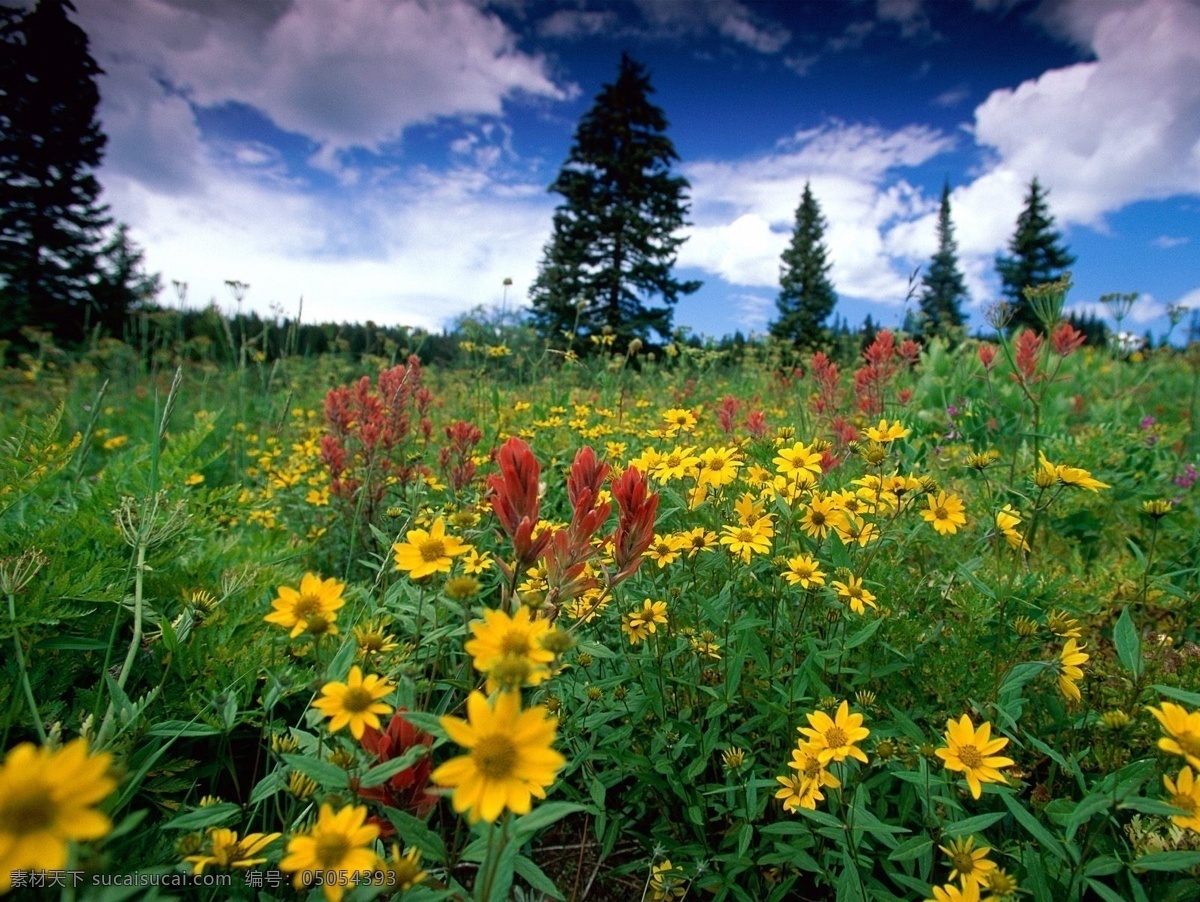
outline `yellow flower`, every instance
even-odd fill
[[[698,419],[693,411],[681,408],[673,408],[663,412],[662,419],[672,431],[690,431],[697,425]]]
[[[514,658],[524,661],[522,685],[537,685],[550,675],[547,665],[553,661],[554,654],[541,646],[541,641],[549,632],[552,624],[547,620],[533,617],[528,607],[523,606],[511,617],[502,610],[483,610],[484,622],[474,621],[469,625],[474,638],[465,643],[464,650],[473,657],[473,666],[481,672],[489,674],[502,663]]]
[[[842,701],[834,719],[821,710],[805,715],[811,726],[797,728],[798,732],[808,737],[807,744],[810,753],[815,755],[823,767],[834,761],[841,762],[850,756],[866,764],[868,760],[866,754],[856,745],[869,735],[870,730],[862,726],[864,718],[861,713],[849,714],[848,701]]]
[[[456,812],[465,813],[472,824],[480,819],[493,823],[506,808],[519,815],[530,812],[533,797],[542,798],[567,760],[551,747],[556,735],[556,721],[540,706],[521,712],[519,692],[501,692],[492,706],[481,692],[471,692],[467,702],[468,720],[446,715],[439,721],[450,738],[469,752],[443,764],[432,773],[432,779],[440,785],[454,788],[452,804]]]
[[[955,494],[948,495],[944,492],[939,492],[937,496],[927,496],[927,509],[920,511],[922,518],[933,525],[934,529],[940,534],[953,534],[957,532],[959,526],[964,526],[966,522],[963,502]]]
[[[1170,796],[1167,803],[1186,812],[1186,815],[1174,815],[1170,818],[1177,826],[1200,833],[1200,783],[1195,780],[1191,767],[1184,766],[1175,782],[1164,775],[1164,784]]]
[[[468,553],[472,548],[456,537],[446,535],[444,521],[439,516],[428,531],[419,528],[406,532],[406,542],[393,545],[397,570],[407,571],[412,579],[417,579],[439,572],[449,572],[453,558]]]
[[[98,839],[107,834],[112,826],[110,819],[96,808],[117,785],[108,772],[112,757],[108,752],[90,756],[86,739],[76,738],[57,750],[22,742],[11,749],[0,766],[0,894],[8,892],[12,884],[12,872],[18,870],[63,870],[68,860],[68,841]]]
[[[877,609],[876,598],[872,593],[863,586],[861,578],[850,575],[845,583],[838,581],[833,581],[832,586],[837,592],[838,596],[846,601],[854,613],[865,614],[865,605],[870,605],[873,609]]]
[[[682,541],[678,536],[672,535],[665,536],[656,534],[653,541],[645,553],[646,556],[655,561],[660,569],[665,567],[680,557],[684,546]]]
[[[1009,504],[996,513],[996,524],[997,528],[1012,548],[1028,551],[1030,547],[1016,527],[1022,522],[1020,518]]]
[[[390,859],[380,859],[380,866],[389,873],[381,885],[395,889],[403,890],[410,889],[423,881],[428,874],[420,868],[421,851],[415,847],[411,847],[402,856],[398,845],[392,844],[392,854]]]
[[[1195,768],[1200,769],[1200,711],[1190,712],[1181,706],[1170,702],[1163,702],[1160,709],[1152,707],[1147,708],[1160,723],[1165,732],[1170,734],[1159,739],[1158,747],[1167,752],[1183,756]]]
[[[494,563],[488,552],[481,553],[472,547],[465,554],[461,562],[465,573],[471,575],[479,574],[492,567]]]
[[[865,431],[866,436],[873,441],[884,444],[907,437],[912,431],[903,426],[898,420],[890,423],[885,419],[881,419],[877,427],[868,427]]]
[[[964,713],[958,721],[948,720],[945,736],[947,747],[935,749],[935,754],[943,760],[945,769],[964,773],[973,798],[980,799],[983,783],[1003,783],[1007,780],[998,768],[1014,765],[1013,759],[994,755],[1008,744],[1008,738],[990,739],[991,724],[986,721],[976,730],[969,716]]]
[[[1040,474],[1052,469],[1056,480],[1064,486],[1080,487],[1095,492],[1102,488],[1110,488],[1111,486],[1094,478],[1088,470],[1081,468],[1050,464],[1043,453],[1040,453]],[[1040,486],[1041,481],[1037,481]]]
[[[119,435],[108,439],[102,445],[103,450],[109,451],[118,449],[124,446],[128,441],[127,437],[123,435]]]
[[[370,847],[380,834],[377,825],[364,823],[369,810],[364,806],[346,806],[335,813],[331,805],[321,804],[317,822],[307,833],[292,837],[288,844],[287,853],[279,865],[282,870],[294,873],[293,884],[296,889],[301,889],[314,872],[336,872],[340,879],[323,881],[324,896],[328,902],[340,902],[346,891],[348,884],[359,875],[372,870],[377,862],[377,857]]]
[[[718,538],[716,533],[701,527],[696,527],[682,534],[684,542],[682,547],[686,549],[689,557],[694,557],[697,553],[714,551],[718,544]]]
[[[332,625],[337,616],[336,612],[346,604],[342,596],[345,585],[333,578],[322,580],[317,574],[309,573],[302,578],[299,590],[289,587],[279,587],[277,600],[271,602],[275,610],[264,617],[265,622],[274,623],[291,630],[292,639],[309,629],[309,621],[318,620],[328,626],[327,633],[336,634],[338,629]]]
[[[932,887],[933,896],[925,902],[980,902],[980,891],[979,884],[973,881],[961,887],[952,883],[941,886]]]
[[[695,453],[695,447],[688,447],[676,446],[672,451],[662,455],[650,475],[658,481],[664,483],[674,479],[681,479],[699,463],[700,459]]]
[[[736,478],[738,469],[742,466],[740,456],[735,449],[723,448],[709,448],[700,454],[699,473],[697,481],[699,486],[709,486],[716,488],[729,484]]]
[[[840,788],[841,782],[827,770],[810,743],[801,742],[792,752],[792,760],[787,765],[798,772],[795,776],[784,776],[775,778],[784,788],[776,792],[776,797],[784,800],[783,806],[785,811],[794,811],[800,808],[815,810],[817,802],[824,800],[823,788]]]
[[[1083,672],[1079,665],[1087,661],[1091,657],[1080,650],[1085,646],[1079,646],[1074,638],[1067,640],[1060,654],[1058,665],[1058,685],[1061,692],[1069,699],[1076,701],[1081,701],[1081,693],[1075,682],[1083,678]]]
[[[382,654],[395,650],[398,646],[394,636],[386,632],[386,628],[378,621],[373,620],[355,627],[353,632],[360,651],[363,655]]]
[[[347,683],[332,681],[322,687],[322,696],[311,704],[325,716],[331,718],[329,725],[330,732],[336,732],[348,725],[355,740],[361,739],[367,725],[379,730],[381,725],[379,715],[386,715],[392,711],[391,705],[379,701],[394,690],[395,686],[379,675],[363,677],[361,669],[356,665],[351,668]]]
[[[188,856],[183,860],[194,864],[193,874],[201,874],[206,866],[211,865],[221,868],[248,868],[267,861],[267,857],[254,857],[283,834],[277,833],[266,834],[258,833],[250,834],[239,840],[237,833],[225,828],[211,828],[209,832],[212,850],[209,854]]]
[[[767,554],[772,549],[770,540],[774,533],[769,519],[764,518],[752,526],[733,525],[724,527],[720,543],[729,547],[731,552],[741,557],[745,563],[749,563],[753,554]]]
[[[996,867],[995,863],[986,857],[991,850],[990,847],[982,846],[974,848],[975,838],[971,836],[964,839],[958,838],[949,841],[949,846],[938,846],[948,857],[953,868],[950,877],[951,881],[958,879],[964,888],[969,884],[975,884],[977,888],[986,882],[988,872]]]
[[[815,477],[821,475],[821,454],[813,450],[811,446],[797,442],[789,448],[781,448],[774,460],[777,470],[781,475],[788,476],[802,472],[806,472]]]
[[[840,509],[836,499],[830,496],[819,496],[813,495],[801,519],[801,528],[810,538],[823,539],[830,529],[845,525],[845,515]]]
[[[788,569],[783,572],[784,579],[792,585],[799,585],[805,589],[825,585],[825,575],[817,561],[809,555],[800,555],[787,559]]]
[[[686,881],[682,878],[680,870],[673,865],[669,859],[665,859],[660,863],[653,866],[649,886],[652,902],[665,902],[672,899],[682,898],[686,893]]]
[[[203,483],[205,479],[204,475],[199,473],[194,473],[186,477],[184,481],[185,485],[190,486],[198,485]]]
[[[652,601],[646,598],[641,609],[624,615],[621,631],[628,633],[631,645],[635,645],[646,639],[648,635],[656,633],[658,624],[666,626],[668,622],[667,613],[667,603],[663,601]]]

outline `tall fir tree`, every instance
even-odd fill
[[[161,275],[145,272],[143,251],[130,238],[128,225],[120,222],[99,252],[95,277],[90,293],[91,313],[88,319],[90,326],[99,326],[108,334],[120,337],[129,314],[134,307],[150,302],[158,295],[161,285]]]
[[[1025,207],[1018,216],[1015,233],[1009,243],[1010,256],[997,256],[996,267],[1001,278],[1003,295],[1012,306],[1012,315],[1007,328],[1014,331],[1020,327],[1041,328],[1038,318],[1025,296],[1024,289],[1060,279],[1076,259],[1068,250],[1061,234],[1054,227],[1054,217],[1050,214],[1047,202],[1047,192],[1035,177],[1031,182],[1025,201]]]
[[[101,161],[106,140],[95,117],[99,94],[95,78],[103,72],[89,53],[87,35],[67,14],[75,11],[69,0],[40,0],[32,11],[0,10],[0,336],[13,337],[25,325],[42,326],[69,340],[81,338],[93,311],[91,290],[96,280],[96,262],[108,221],[105,207],[99,203],[100,186],[94,174]]]
[[[835,307],[837,298],[829,273],[832,267],[823,238],[827,226],[810,186],[806,183],[795,217],[795,225],[791,242],[782,255],[780,278],[781,289],[776,301],[779,317],[768,326],[772,336],[803,346],[816,346],[822,338],[822,326]]]
[[[948,329],[960,327],[965,323],[961,305],[968,298],[964,277],[958,266],[957,248],[951,216],[950,189],[947,181],[943,189],[937,225],[938,247],[922,280],[923,287],[919,303],[926,322],[925,328],[932,332],[944,332]]]
[[[615,82],[605,85],[578,125],[567,161],[549,190],[565,198],[555,211],[552,234],[530,293],[534,324],[545,337],[575,334],[574,347],[586,348],[585,338],[608,328],[621,348],[634,338],[650,339],[652,331],[665,338],[671,333],[673,309],[680,296],[697,291],[700,282],[675,280],[672,271],[682,239],[677,233],[686,223],[688,181],[670,173],[671,164],[680,159],[666,133],[667,121],[661,109],[648,101],[654,91],[644,67],[623,53]],[[657,295],[665,306],[650,307],[646,303]]]

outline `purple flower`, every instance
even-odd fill
[[[1140,421],[1140,427],[1143,431],[1151,428],[1157,422],[1155,417],[1148,415]]]
[[[1185,465],[1185,472],[1179,475],[1174,478],[1174,483],[1179,486],[1186,489],[1191,489],[1195,484],[1200,476],[1195,465],[1189,463]]]

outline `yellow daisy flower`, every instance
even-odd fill
[[[927,508],[920,511],[922,518],[932,524],[933,528],[940,534],[955,534],[960,526],[965,526],[966,522],[963,502],[956,495],[939,492],[937,496],[927,496]]]
[[[683,540],[678,536],[672,534],[663,536],[656,534],[653,541],[646,551],[645,556],[656,562],[657,566],[661,569],[672,563],[680,557],[684,547]]]
[[[911,429],[905,427],[898,421],[889,422],[885,419],[881,419],[878,425],[873,427],[868,427],[865,431],[866,436],[873,441],[884,444],[907,437],[911,433]]]
[[[813,450],[811,446],[798,442],[787,448],[781,448],[773,461],[777,470],[781,475],[788,476],[805,471],[815,477],[821,475],[821,454]]]
[[[1083,678],[1083,672],[1079,665],[1087,661],[1091,657],[1080,650],[1085,646],[1079,646],[1074,638],[1067,640],[1060,654],[1058,665],[1058,685],[1060,690],[1069,700],[1081,701],[1081,694],[1076,682]]]
[[[407,571],[411,578],[417,579],[440,572],[449,572],[453,558],[468,553],[472,547],[456,537],[446,535],[444,521],[439,516],[428,531],[421,529],[410,530],[406,534],[407,542],[394,544],[393,548],[397,570]]]
[[[951,883],[941,886],[932,887],[932,897],[925,902],[980,902],[980,889],[979,884],[972,881],[964,886]]]
[[[735,479],[742,464],[739,453],[735,449],[725,448],[709,448],[701,453],[698,474],[698,485],[716,488],[729,484]]]
[[[837,592],[838,596],[847,602],[854,613],[865,614],[865,605],[870,605],[873,609],[877,609],[876,598],[872,593],[863,586],[861,578],[850,575],[845,583],[838,581],[833,581],[832,586]]]
[[[277,624],[291,631],[290,636],[294,638],[309,629],[310,621],[318,621],[328,627],[322,631],[337,635],[338,630],[333,624],[338,612],[345,604],[342,594],[346,585],[333,578],[322,580],[317,574],[307,573],[302,579],[298,590],[284,585],[278,588],[278,596],[272,603],[274,611],[263,618],[265,622]]]
[[[668,622],[667,613],[667,603],[663,601],[653,601],[645,598],[642,609],[626,614],[623,618],[622,631],[628,633],[631,645],[635,645],[644,640],[651,634],[656,633],[658,624],[666,626]]]
[[[976,730],[969,716],[964,713],[958,722],[951,720],[947,722],[946,747],[936,749],[935,754],[943,760],[945,769],[964,773],[973,798],[980,799],[983,783],[1005,783],[1006,779],[998,768],[1014,765],[1013,759],[994,755],[1008,744],[1009,740],[1003,737],[990,739],[991,724],[986,721]]]
[[[732,553],[740,556],[745,563],[749,563],[753,554],[765,554],[771,551],[771,539],[774,533],[770,520],[764,518],[752,526],[733,525],[724,527],[720,543],[729,547]]]
[[[814,495],[805,509],[801,519],[801,527],[807,536],[819,540],[824,538],[831,528],[837,528],[845,523],[845,515],[841,510],[836,499],[830,496],[820,496]]]
[[[1175,781],[1164,775],[1164,784],[1170,796],[1167,803],[1186,812],[1186,815],[1175,815],[1170,818],[1177,826],[1200,833],[1200,782],[1196,781],[1191,767],[1185,765]]]
[[[331,720],[328,726],[330,732],[336,732],[349,725],[351,733],[356,740],[361,739],[366,727],[370,726],[377,730],[381,727],[380,715],[386,715],[392,711],[392,706],[379,701],[397,688],[381,676],[371,675],[364,678],[361,669],[356,665],[351,668],[347,683],[332,681],[322,687],[322,696],[311,704]]]
[[[456,812],[464,813],[472,823],[481,820],[494,822],[506,808],[519,815],[530,812],[533,797],[542,798],[567,760],[551,746],[555,739],[557,722],[540,706],[521,712],[519,692],[502,692],[491,705],[483,694],[477,691],[470,694],[467,703],[468,720],[446,715],[439,721],[450,738],[469,752],[441,765],[430,775],[437,784],[454,788],[452,804]]]
[[[68,862],[68,841],[99,839],[113,828],[110,819],[96,808],[117,785],[108,772],[113,757],[108,753],[90,754],[87,739],[77,738],[56,749],[21,743],[8,751],[0,768],[0,894],[8,892],[12,885],[12,872],[18,870],[62,870]]]
[[[279,864],[283,871],[294,872],[293,885],[298,890],[303,888],[313,873],[336,872],[342,880],[327,881],[322,884],[326,902],[340,902],[346,892],[349,883],[359,875],[374,869],[378,859],[370,845],[379,837],[379,826],[365,823],[368,812],[366,806],[346,806],[335,813],[331,805],[321,804],[317,822],[308,832],[293,837],[288,843],[287,854]]]
[[[687,552],[689,557],[694,557],[697,553],[714,551],[718,545],[718,537],[716,533],[701,527],[696,527],[682,534],[684,541],[683,547]]]
[[[938,846],[948,857],[953,869],[950,876],[951,881],[958,879],[964,888],[970,883],[981,886],[986,882],[988,872],[996,867],[995,863],[986,857],[991,850],[990,847],[982,846],[975,848],[975,838],[970,836],[965,839],[957,838],[949,841],[949,846]]]
[[[787,559],[788,569],[783,572],[784,579],[791,585],[799,585],[805,589],[825,585],[825,574],[820,568],[819,562],[807,555],[800,555]]]
[[[550,631],[551,625],[548,620],[534,617],[528,607],[522,606],[512,617],[500,610],[484,609],[483,622],[475,621],[469,624],[473,637],[465,643],[464,650],[473,657],[473,666],[481,672],[490,674],[503,663],[518,659],[526,665],[520,670],[523,677],[519,683],[526,685],[537,685],[550,675],[547,665],[554,660],[554,653],[542,647],[541,641]]]
[[[1160,708],[1149,707],[1148,709],[1160,723],[1165,732],[1170,734],[1159,739],[1158,746],[1162,750],[1185,757],[1189,764],[1200,770],[1200,711],[1191,712],[1179,705],[1169,702],[1163,702]]]
[[[212,865],[219,868],[248,868],[268,861],[267,857],[256,857],[264,848],[279,838],[282,834],[277,832],[269,834],[253,833],[239,839],[236,832],[225,828],[210,828],[209,833],[211,841],[211,852],[206,855],[197,855],[187,856],[184,860],[194,865],[193,874],[201,874],[206,866]]]
[[[864,718],[861,713],[850,714],[847,700],[842,702],[833,719],[821,710],[805,715],[811,726],[797,728],[798,732],[808,737],[807,744],[810,753],[815,755],[823,767],[834,761],[841,762],[849,756],[867,764],[868,756],[856,745],[869,735],[870,730],[862,726]]]

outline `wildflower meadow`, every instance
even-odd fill
[[[682,342],[554,353],[515,330],[463,335],[455,363],[423,363],[419,347],[380,346],[375,355],[271,353],[243,335],[228,363],[154,322],[142,347],[104,340],[69,356],[46,339],[2,375],[0,418],[0,718],[0,896],[67,899],[584,900],[856,900],[1185,902],[1200,898],[1200,430],[1200,348],[1097,349],[1055,314],[1044,328],[954,342],[881,331],[860,348],[803,354],[766,342],[724,351]]]

